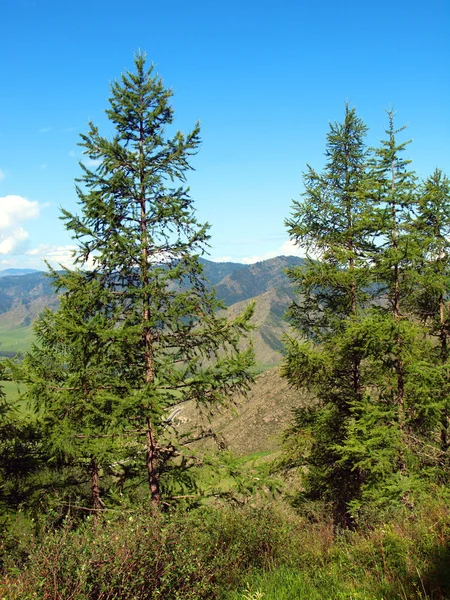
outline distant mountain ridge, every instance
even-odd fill
[[[7,268],[9,269],[0,270],[0,278],[10,276],[19,276],[27,274],[39,272],[38,270],[32,269],[27,269]]]
[[[255,314],[252,322],[257,326],[252,336],[258,363],[269,366],[277,364],[281,359],[282,342],[279,340],[288,327],[283,317],[289,304],[294,296],[293,288],[284,269],[301,265],[304,261],[300,258],[292,256],[281,256],[249,265],[230,262],[218,263],[201,258],[205,277],[215,288],[218,298],[226,304],[228,314],[233,317],[241,312],[250,301],[255,301]],[[0,273],[0,344],[2,330],[11,330],[28,326],[46,306],[55,309],[58,304],[58,298],[51,284],[51,280],[44,272],[27,270],[24,274],[14,273],[9,269]]]
[[[205,277],[210,283],[214,286],[220,282],[224,278],[234,272],[246,267],[246,265],[242,263],[226,262],[218,262],[210,261],[206,259],[200,258],[200,262],[202,263]]]
[[[274,288],[290,288],[291,285],[285,273],[285,269],[303,264],[304,260],[298,257],[292,256],[280,256],[278,257],[269,259],[248,265],[243,265],[244,268],[235,269],[218,283],[215,286],[218,297],[228,306],[240,301],[258,296]]]
[[[0,326],[10,325],[10,327],[14,327],[27,325],[47,306],[55,307],[58,301],[50,279],[44,272],[35,271],[24,274],[7,275],[0,278]]]

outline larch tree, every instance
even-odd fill
[[[327,136],[326,163],[324,170],[320,174],[310,167],[304,177],[305,189],[302,200],[294,202],[293,214],[287,221],[288,230],[292,239],[311,256],[307,258],[306,264],[288,272],[298,290],[300,299],[290,307],[289,320],[303,339],[288,338],[284,374],[294,385],[311,387],[318,399],[318,404],[311,409],[300,410],[293,434],[298,435],[298,429],[309,430],[312,443],[304,458],[307,466],[306,489],[311,497],[321,497],[331,501],[336,519],[340,522],[348,522],[347,504],[349,500],[359,493],[360,476],[350,463],[342,460],[338,448],[344,441],[346,434],[346,423],[351,416],[351,405],[362,394],[361,367],[361,349],[348,338],[345,345],[342,340],[349,328],[359,317],[370,296],[369,283],[370,272],[368,258],[372,248],[370,209],[366,195],[368,151],[364,141],[368,129],[353,109],[346,106],[344,122],[332,124]]]
[[[436,169],[432,175],[426,179],[419,190],[417,208],[417,217],[414,224],[414,230],[418,238],[418,244],[422,250],[418,265],[418,277],[416,292],[412,296],[412,308],[422,322],[429,324],[431,333],[439,339],[440,352],[444,362],[448,359],[449,312],[447,292],[450,286],[450,180],[440,169]]]
[[[45,310],[34,323],[35,341],[18,369],[27,387],[26,396],[40,417],[43,430],[41,445],[47,464],[47,487],[51,487],[54,497],[64,504],[80,505],[88,490],[91,509],[96,519],[104,504],[100,491],[100,472],[103,476],[105,494],[113,491],[105,482],[120,476],[119,464],[128,459],[127,452],[138,451],[138,446],[127,443],[130,430],[128,419],[130,412],[130,386],[123,372],[133,359],[133,350],[122,343],[118,315],[102,282],[89,272],[65,270],[51,273],[61,295],[58,311]]]
[[[111,85],[110,106],[106,113],[114,132],[110,138],[101,135],[92,122],[80,142],[87,160],[77,186],[80,214],[62,211],[66,227],[78,244],[75,254],[76,271],[52,272],[56,286],[64,290],[62,305],[57,314],[44,316],[38,323],[38,345],[27,360],[33,366],[29,380],[38,373],[35,400],[46,398],[42,411],[70,422],[68,438],[83,444],[85,457],[91,457],[90,468],[93,503],[97,509],[101,503],[97,475],[102,464],[112,464],[112,452],[123,462],[124,447],[130,448],[132,438],[144,442],[147,479],[152,502],[159,505],[164,488],[164,473],[170,460],[180,453],[175,437],[168,435],[173,411],[190,400],[208,408],[224,402],[236,392],[245,391],[252,377],[253,353],[251,347],[241,351],[239,343],[250,329],[251,308],[230,322],[219,310],[223,307],[205,280],[200,259],[208,244],[208,225],[198,223],[186,178],[200,143],[198,123],[188,134],[171,131],[174,115],[170,103],[172,93],[164,87],[160,78],[145,63],[145,55],[140,53],[135,56],[135,71],[125,73]],[[111,442],[114,436],[124,440],[120,449]],[[46,365],[46,374],[39,365]],[[107,452],[105,439],[110,440]]]
[[[436,362],[442,365],[442,384],[436,394],[436,398],[441,400],[440,433],[441,462],[447,467],[449,446],[448,437],[449,417],[450,413],[448,375],[449,357],[448,340],[450,328],[448,291],[450,286],[450,180],[440,169],[436,169],[432,175],[425,180],[419,190],[418,199],[417,216],[414,223],[414,230],[421,253],[417,265],[417,278],[414,292],[411,296],[410,307],[412,311],[427,327],[429,334],[439,341],[435,346]]]
[[[303,295],[301,310],[297,311],[295,304],[291,309],[291,315],[305,336],[319,340],[338,328],[343,319],[356,314],[368,297],[366,286],[368,277],[367,254],[372,247],[369,230],[368,203],[365,196],[364,183],[366,176],[368,152],[365,142],[368,127],[347,104],[344,122],[330,124],[325,155],[327,160],[323,173],[317,173],[310,165],[304,177],[305,190],[302,200],[293,202],[292,216],[286,222],[290,236],[307,254],[307,268],[302,266],[289,272],[295,283],[300,286]]]
[[[417,200],[415,175],[408,167],[410,160],[403,158],[403,153],[410,141],[399,143],[396,138],[406,127],[395,128],[395,112],[388,110],[388,127],[386,131],[387,136],[376,151],[372,167],[373,197],[379,208],[379,245],[374,255],[375,267],[374,271],[376,279],[380,286],[379,295],[386,301],[389,312],[392,314],[397,332],[395,337],[396,353],[394,364],[397,380],[395,404],[396,402],[400,427],[404,428],[405,416],[405,377],[401,333],[403,317],[402,308],[402,301],[410,295],[412,290],[415,248],[411,234],[412,217]]]
[[[363,473],[364,481],[362,499],[380,504],[398,501],[409,507],[412,497],[423,488],[426,473],[430,473],[429,445],[438,424],[442,406],[439,391],[444,384],[443,371],[434,359],[435,347],[427,334],[427,330],[417,318],[415,298],[423,297],[423,269],[430,256],[418,234],[417,216],[420,195],[415,175],[409,166],[411,161],[404,158],[404,152],[409,142],[399,142],[398,137],[405,128],[395,128],[395,114],[388,110],[388,125],[385,138],[374,152],[370,170],[368,193],[375,206],[374,233],[376,237],[376,244],[371,260],[371,270],[376,301],[368,309],[355,334],[364,353],[367,389],[360,401],[353,404],[345,442],[339,449],[341,455]],[[354,510],[358,509],[359,502],[355,500],[352,504]]]
[[[407,505],[436,465],[431,463],[426,451],[442,416],[443,402],[441,390],[446,389],[445,375],[439,361],[434,360],[435,346],[414,314],[414,294],[418,297],[425,292],[418,270],[425,278],[430,269],[443,269],[443,263],[436,265],[436,257],[445,257],[444,247],[436,249],[435,230],[427,236],[432,247],[420,243],[416,218],[419,196],[415,178],[402,154],[408,142],[399,144],[392,111],[389,115],[387,138],[368,156],[362,136],[366,129],[348,108],[343,126],[333,126],[328,136],[326,167],[320,175],[310,168],[306,176],[304,199],[294,205],[294,216],[287,222],[290,234],[299,246],[314,253],[305,266],[290,272],[299,292],[299,300],[290,309],[291,322],[301,337],[288,339],[284,372],[293,385],[307,386],[314,392],[317,402],[308,408],[297,409],[297,418],[287,435],[289,454],[286,464],[306,466],[303,476],[306,497],[330,502],[337,524],[353,525],[362,504],[367,501],[379,504],[399,501]],[[443,290],[444,280],[435,280],[434,292],[425,289],[427,298],[434,294],[434,304],[439,305],[439,290]],[[443,339],[441,324],[437,333]]]
[[[39,424],[33,416],[25,413],[18,405],[17,401],[11,398],[5,391],[0,382],[0,533],[14,521],[14,515],[21,507],[34,505],[36,510],[37,498],[36,490],[37,482],[41,480],[41,470],[43,465],[41,448],[42,432]],[[11,361],[0,361],[0,381],[11,381]]]

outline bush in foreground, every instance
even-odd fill
[[[0,586],[0,598],[27,600],[32,598],[73,599],[160,599],[168,600],[183,599],[220,598],[223,590],[237,586],[252,568],[269,569],[280,553],[287,537],[287,525],[271,512],[204,509],[200,512],[170,514],[166,515],[151,511],[105,520],[94,527],[89,519],[75,531],[68,521],[60,531],[50,533],[30,550],[29,558],[19,570],[12,560],[5,566],[3,580]]]
[[[430,499],[424,507],[397,513],[386,523],[373,523],[353,532],[335,532],[330,515],[324,514],[318,522],[312,523],[296,515],[272,508],[253,509],[249,507],[232,509],[203,508],[195,511],[163,514],[145,509],[105,519],[96,526],[89,520],[76,530],[68,520],[59,531],[50,532],[42,539],[29,543],[27,556],[23,549],[14,558],[10,544],[0,584],[0,599],[17,600],[45,599],[60,600],[155,600],[227,599],[232,600],[356,599],[361,600],[427,599],[440,600],[450,597],[450,511],[444,501]]]

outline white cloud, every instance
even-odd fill
[[[101,159],[88,159],[82,162],[89,167],[89,166],[93,167],[94,166],[98,166],[103,163]]]
[[[7,231],[16,227],[18,223],[34,218],[39,217],[39,206],[37,201],[30,201],[20,196],[14,195],[7,195],[9,196],[0,197],[0,236],[2,231]]]
[[[52,129],[52,127],[44,127],[39,129],[39,133],[46,133],[51,131]]]
[[[24,228],[20,226],[20,223],[39,216],[39,204],[28,200],[20,196],[12,195],[0,197],[0,254],[16,254],[24,251],[27,245],[29,234]]]
[[[231,256],[223,256],[215,258],[210,257],[206,255],[206,258],[211,261],[214,262],[220,263],[223,262],[236,262],[236,259]]]
[[[4,268],[16,267],[18,263],[17,262],[15,259],[3,259],[1,260],[0,261],[0,266],[2,266]]]
[[[291,240],[286,240],[281,246],[274,250],[272,250],[259,254],[237,258],[236,256],[225,255],[218,257],[206,257],[213,262],[234,262],[246,264],[251,264],[280,256],[296,256],[304,258],[307,254],[301,249]]]
[[[73,245],[58,246],[46,244],[40,244],[40,245],[26,252],[26,255],[33,257],[33,261],[37,264],[40,262],[42,268],[42,263],[45,259],[53,266],[57,266],[60,264],[69,267],[73,266],[73,252],[77,247]]]
[[[45,260],[53,267],[58,268],[61,266],[69,268],[73,268],[74,264],[74,251],[78,249],[78,246],[74,245],[67,245],[59,246],[47,244],[40,244],[40,245],[26,252],[27,260],[27,265],[37,269],[46,269],[44,262]],[[91,257],[83,266],[89,268],[93,267],[94,263],[93,258]],[[82,266],[78,263],[77,267]]]
[[[304,250],[300,249],[293,241],[287,240],[277,249],[272,251],[268,251],[262,254],[249,256],[238,259],[236,261],[246,264],[251,264],[279,256],[296,256],[304,258],[305,254]]]
[[[21,227],[20,227],[13,230],[6,235],[0,236],[0,254],[8,254],[17,253],[21,251],[25,246],[25,242],[28,240],[29,236],[28,232]]]
[[[73,251],[77,247],[73,245],[63,245],[59,246],[46,244],[42,244],[34,248],[30,249],[20,254],[16,253],[7,255],[0,256],[0,269],[11,267],[26,268],[31,268],[43,271],[47,271],[46,261],[53,267],[58,269],[61,265],[71,269],[74,266]]]

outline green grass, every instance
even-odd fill
[[[331,564],[326,567],[319,567],[310,570],[289,568],[284,566],[267,572],[257,572],[252,575],[243,590],[233,592],[227,596],[227,600],[413,600],[430,600],[435,596],[429,596],[419,581],[409,581],[403,587],[401,582],[375,581],[372,573],[367,564],[366,569],[361,569],[359,578],[347,576],[352,566]],[[436,598],[443,599],[439,593]]]
[[[29,326],[9,329],[4,327],[0,329],[0,356],[4,353],[8,353],[8,355],[22,353],[26,352],[30,347],[33,335],[32,325]],[[4,391],[8,400],[13,402],[17,400],[21,394],[25,391],[25,386],[21,385],[11,381],[0,381],[0,384]],[[19,409],[27,412],[27,407],[19,402]]]
[[[0,353],[4,352],[23,353],[29,349],[33,336],[32,326],[30,326],[11,329],[4,328],[0,328]]]
[[[399,508],[387,523],[370,521],[358,531],[335,532],[330,522],[322,521],[314,524],[298,521],[283,544],[281,556],[265,569],[256,569],[249,572],[242,585],[227,595],[226,600],[442,600],[450,598],[450,574],[448,568],[450,556],[450,516],[445,493],[442,498],[437,500],[430,496],[417,511],[416,515]]]
[[[227,600],[342,600],[384,600],[382,595],[365,591],[356,584],[345,582],[339,573],[320,569],[310,573],[289,568],[282,567],[269,572],[255,574],[244,590],[232,593]]]
[[[17,400],[21,393],[25,392],[25,385],[20,385],[15,382],[9,381],[0,381],[0,384],[4,391],[8,400],[13,401]]]

